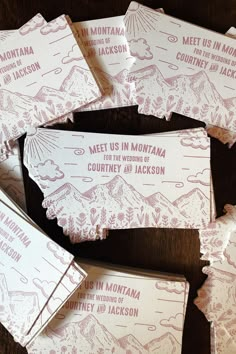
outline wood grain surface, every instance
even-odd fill
[[[24,178],[29,215],[50,237],[75,255],[97,259],[115,263],[161,271],[184,274],[190,284],[190,292],[184,329],[182,354],[210,354],[210,344],[209,325],[204,316],[193,303],[197,290],[203,284],[205,277],[200,270],[207,263],[200,260],[199,242],[197,230],[155,229],[137,229],[111,232],[107,240],[86,243],[72,246],[54,221],[47,221],[45,214],[45,210],[41,207],[42,195],[39,189],[28,176],[24,168]],[[0,30],[15,29],[22,25],[32,17],[39,12],[49,21],[64,13],[69,15],[73,21],[79,21],[120,15],[124,14],[129,4],[129,0],[30,0],[0,0]],[[120,108],[94,112],[75,113],[75,124],[55,125],[55,129],[80,130],[79,131],[125,134],[139,134],[152,133],[203,126],[203,123],[174,114],[170,122],[162,121],[154,117],[146,116],[137,113],[137,107]],[[139,1],[153,8],[163,7],[166,13],[195,24],[223,33],[227,31],[229,27],[235,25],[236,13],[236,0],[202,0],[196,1],[178,0],[152,1]],[[211,163],[215,194],[217,212],[218,216],[222,215],[223,206],[227,203],[236,204],[236,145],[230,149],[214,139],[211,139]],[[26,350],[14,342],[10,334],[0,324],[0,354],[24,354]],[[21,150],[23,154],[24,137],[20,139]]]

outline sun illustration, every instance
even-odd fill
[[[57,142],[59,138],[58,133],[60,132],[56,131],[47,129],[42,129],[32,128],[27,135],[25,143],[25,157],[26,161],[31,159],[38,158],[36,159],[42,160],[50,154],[54,149],[59,148],[59,146]]]
[[[160,15],[159,13],[135,2],[131,2],[126,14],[124,20],[126,31],[127,33],[131,33],[135,35],[134,36],[141,32],[148,32],[155,29]]]

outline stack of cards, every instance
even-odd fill
[[[231,205],[225,205],[226,215],[219,217],[215,221],[210,223],[205,229],[199,230],[200,246],[200,251],[203,255],[201,259],[209,261],[212,263],[216,261],[221,261],[224,257],[223,255],[229,241],[231,233],[235,231],[236,233],[236,207]]]
[[[35,338],[61,307],[74,292],[85,278],[86,274],[74,261],[73,256],[48,238],[1,190],[0,192],[0,292],[1,296],[0,317],[0,321],[4,326],[13,336],[15,341],[25,346]]]
[[[198,297],[195,301],[195,303],[200,310],[204,313],[208,321],[210,321],[212,326],[211,347],[211,354],[236,354],[236,323],[235,319],[236,315],[236,299],[235,295],[236,283],[236,231],[230,233],[230,240],[224,252],[224,260],[214,262],[211,266],[203,268],[203,272],[208,275],[208,277],[202,287],[198,292]]]
[[[48,23],[38,14],[17,31],[10,32],[1,43],[0,70],[1,75],[0,82],[1,88],[0,93],[1,97],[0,108],[0,144],[1,154],[6,153],[12,140],[16,139],[26,132],[31,127],[39,126],[56,119],[100,97],[101,93],[78,45],[77,34],[72,25],[69,18],[63,15]]]
[[[64,234],[69,236],[72,242],[79,242],[104,237],[106,229],[119,229],[153,227],[178,228],[205,228],[214,217],[214,204],[212,196],[210,161],[210,141],[204,129],[185,130],[177,132],[164,133],[151,136],[127,136],[51,130],[39,128],[27,136],[24,153],[24,162],[32,179],[36,182],[44,194],[43,206],[47,209],[47,215],[49,219],[57,218],[59,226],[63,227]]]
[[[230,149],[232,146],[236,141],[236,132],[226,129],[220,128],[216,126],[208,125],[207,128],[208,134],[211,136],[216,138],[220,141],[225,144],[227,143]],[[226,32],[226,35],[230,37],[235,39],[236,37],[236,28],[232,27]]]
[[[87,273],[88,277],[78,290],[69,300],[45,329],[27,349],[29,354],[52,353],[60,353],[64,352],[73,353],[140,353],[144,354],[153,353],[160,354],[169,353],[181,354],[182,335],[189,289],[189,285],[183,277],[179,277],[151,272],[120,268],[112,268],[108,265],[94,265],[87,263],[81,263]]]
[[[236,133],[236,109],[235,80],[236,76],[235,65],[236,46],[233,38],[207,30],[155,11],[136,2],[131,2],[124,19],[126,34],[131,54],[135,60],[129,74],[129,79],[135,83],[137,99],[139,106],[139,112],[161,118],[165,117],[169,119],[173,111],[188,117],[196,119],[231,131]]]
[[[130,68],[133,62],[133,59],[129,52],[129,47],[125,35],[125,30],[122,16],[108,18],[75,23],[73,25],[77,32],[82,43],[82,47],[83,53],[91,69],[103,90],[104,95],[100,99],[93,103],[87,105],[79,110],[93,110],[136,105],[135,85],[127,80],[127,76]]]

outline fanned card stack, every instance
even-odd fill
[[[57,219],[57,223],[72,243],[105,239],[111,229],[151,228],[199,229],[201,258],[211,262],[202,271],[209,276],[199,292],[195,303],[211,323],[211,354],[236,354],[235,296],[236,256],[236,207],[229,204],[225,206],[226,215],[216,219],[214,192],[211,169],[210,139],[207,133],[232,147],[236,139],[236,96],[235,92],[236,64],[235,28],[231,27],[226,34],[219,34],[188,23],[165,14],[162,9],[153,9],[131,1],[125,16],[72,23],[68,16],[63,15],[49,22],[39,13],[19,29],[12,31],[0,31],[0,182],[0,225],[0,321],[13,337],[32,354],[51,353],[108,353],[181,354],[183,329],[189,290],[189,283],[181,276],[94,263],[87,261],[77,263],[72,255],[50,239],[14,202],[25,208],[23,181],[17,139],[26,133],[23,161],[30,175],[43,193],[43,205],[48,219]],[[204,122],[207,127],[144,135],[121,135],[50,129],[45,127],[60,122],[73,121],[73,112],[91,111],[137,105],[140,113],[170,120],[173,112]]]
[[[9,199],[9,197],[0,190],[0,290],[1,296],[0,317],[0,321],[4,326],[12,335],[15,341],[25,346],[33,340],[47,324],[70,296],[71,296],[85,278],[86,274],[74,261],[74,256],[66,251],[61,247],[50,239],[23,213],[21,209]]]
[[[0,45],[1,51],[1,62],[5,65],[1,67],[0,92],[1,97],[0,108],[0,141],[1,155],[7,154],[11,141],[17,139],[31,127],[46,124],[100,97],[101,93],[79,47],[77,40],[77,35],[69,18],[63,15],[48,23],[38,14],[17,31],[11,32]]]
[[[82,266],[88,274],[87,278],[75,293],[60,310],[45,329],[27,348],[29,354],[52,353],[60,353],[64,351],[71,353],[114,353],[121,354],[130,353],[181,354],[183,328],[188,296],[189,285],[183,277],[112,266],[107,264],[95,264],[79,260]]]
[[[29,171],[30,175],[38,185],[44,194],[43,206],[47,209],[47,215],[49,219],[57,218],[58,224],[73,243],[105,237],[107,229],[119,229],[153,227],[178,228],[205,228],[214,217],[214,202],[212,196],[212,188],[210,164],[210,141],[204,129],[197,129],[166,133],[149,136],[129,136],[87,133],[44,129],[39,128],[28,135],[25,143],[24,162]]]
[[[139,112],[148,115],[153,115],[157,117],[170,119],[172,112],[178,113],[236,133],[236,98],[234,93],[235,87],[235,55],[236,51],[235,40],[229,36],[225,36],[188,23],[146,7],[136,2],[131,2],[124,19],[126,34],[131,54],[135,60],[130,70],[129,79],[135,83]]]

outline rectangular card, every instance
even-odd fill
[[[46,24],[41,15],[38,15],[18,30],[18,34],[0,44],[0,71],[1,75],[0,79],[2,100],[0,106],[0,147],[5,152],[8,140],[17,138],[27,131],[29,127],[41,125],[64,115],[100,97],[101,93],[91,72],[80,50],[69,19],[63,15]]]
[[[87,21],[74,23],[73,24],[80,38],[84,55],[91,69],[95,75],[100,85],[103,89],[104,94],[102,98],[94,102],[87,105],[78,111],[91,110],[121,107],[136,105],[136,95],[135,84],[127,80],[128,72],[134,61],[134,58],[130,55],[129,48],[125,34],[125,29],[123,20],[125,16],[116,16],[118,17],[113,17]],[[164,12],[161,8],[155,11]]]
[[[144,136],[129,136],[75,132],[43,129],[39,128],[26,138],[24,156],[24,162],[29,171],[30,176],[38,185],[44,194],[43,206],[47,209],[47,218],[52,219],[57,217],[59,226],[63,227],[64,235],[70,235],[72,242],[93,239],[96,232],[97,225],[105,229],[148,227],[195,228],[202,228],[207,226],[211,218],[211,183],[210,160],[210,140],[206,136],[202,137],[190,136],[180,132],[178,136],[162,136],[158,137]]]
[[[135,82],[139,112],[154,115],[160,118],[167,117],[173,112],[179,113],[191,118],[234,131],[236,131],[236,103],[235,81],[236,73],[235,68],[236,62],[235,58],[236,52],[235,42],[232,38],[207,30],[172,17],[155,11],[136,2],[131,2],[124,19],[126,35],[130,48],[130,53],[135,59],[129,78]]]
[[[20,152],[18,142],[15,142],[14,145],[6,158],[2,161],[0,161],[0,187],[4,189],[9,196],[24,210],[26,210],[26,204],[24,186],[20,156]]]
[[[65,274],[62,278],[59,284],[48,301],[46,306],[45,306],[35,322],[33,327],[29,333],[29,334],[19,339],[18,336],[14,336],[15,341],[20,341],[21,345],[24,346],[34,339],[43,329],[55,314],[63,305],[66,301],[77,289],[83,280],[86,278],[87,274],[73,261],[72,262]],[[3,203],[14,211],[27,221],[35,226],[39,230],[43,233],[43,232],[20,208],[0,189],[0,199]]]
[[[104,96],[100,99],[93,103],[89,104],[82,108],[82,110],[92,110],[136,105],[136,100],[135,87],[134,83],[128,82],[127,77],[130,68],[134,60],[129,51],[129,47],[125,35],[125,30],[123,20],[123,16],[113,17],[89,21],[79,22],[73,24],[78,33],[83,46],[83,53],[92,71],[96,76],[104,92]]]
[[[1,322],[9,331],[18,342],[23,343],[25,336],[29,334],[40,314],[48,302],[63,277],[72,263],[73,256],[43,234],[10,208],[0,200],[0,245],[1,259],[0,264],[2,304],[0,316]]]
[[[203,138],[203,139],[207,137],[207,133],[205,129],[201,128],[195,128],[193,129],[188,129],[184,130],[174,131],[159,133],[148,134],[145,136],[158,137],[160,136],[165,137],[170,136],[172,137],[181,135],[190,141],[197,138]],[[216,215],[216,209],[214,193],[214,188],[212,178],[211,176],[210,189],[210,196],[211,194],[210,203],[210,217],[211,223],[215,221]],[[108,229],[104,229],[101,231],[98,227],[98,233],[100,236],[100,238],[105,238],[109,235],[109,231]],[[206,244],[205,243],[205,239],[203,236],[200,240],[200,242],[202,238],[203,242],[202,249],[208,245]]]
[[[171,353],[180,354],[184,321],[189,285],[184,279],[174,279],[167,275],[159,277],[158,273],[152,272],[148,275],[137,272],[131,273],[127,270],[112,269],[105,265],[91,265],[87,263],[82,263],[83,267],[89,275],[87,279],[63,307],[45,329],[27,349],[29,354],[53,351],[60,352],[65,348],[70,353],[76,353],[78,349],[83,353],[99,352],[116,353],[138,352],[144,354],[156,352],[156,354]]]

